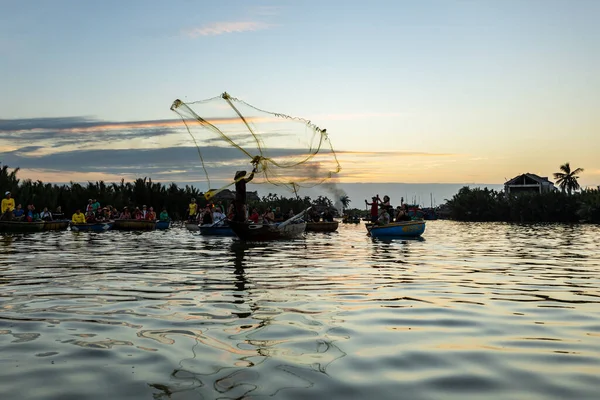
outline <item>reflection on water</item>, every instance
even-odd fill
[[[102,234],[62,232],[0,236],[0,398],[30,399],[133,398],[198,399],[226,398],[429,399],[434,398],[595,399],[600,391],[600,232],[599,226],[478,224],[431,221],[422,240],[385,240],[368,238],[363,225],[343,225],[333,234],[308,233],[304,239],[271,243],[247,243],[229,238],[207,238],[180,229],[139,233],[106,232]]]

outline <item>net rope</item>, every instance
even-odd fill
[[[221,180],[231,180],[223,177],[234,175],[235,170],[243,170],[250,164],[256,172],[254,183],[270,183],[277,186],[282,186],[295,193],[301,188],[310,188],[332,179],[342,170],[326,130],[320,128],[307,119],[263,110],[231,96],[226,92],[219,96],[204,100],[186,103],[178,99],[173,102],[171,109],[180,116],[197,150],[209,188],[211,188],[211,174],[220,175]],[[205,194],[207,200],[236,182],[235,179],[219,189],[209,189]],[[236,149],[235,155],[226,150]]]

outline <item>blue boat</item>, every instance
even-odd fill
[[[230,226],[226,225],[219,226],[203,225],[199,225],[200,235],[211,236],[229,236],[234,237],[237,235],[233,231]]]
[[[414,221],[405,221],[395,222],[385,225],[379,225],[367,224],[367,229],[372,237],[376,238],[383,237],[419,237],[425,232],[425,221],[421,220],[416,220]]]
[[[162,221],[158,220],[160,221],[156,221],[156,228],[154,229],[160,230],[164,230],[169,229],[170,225],[170,220],[166,221]]]
[[[114,221],[108,221],[106,222],[89,223],[83,224],[71,224],[71,231],[80,232],[103,232],[112,229]]]

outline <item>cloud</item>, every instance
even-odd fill
[[[12,168],[48,170],[64,172],[85,173],[102,173],[106,174],[133,177],[161,175],[161,179],[168,180],[190,180],[190,177],[196,177],[201,180],[205,178],[196,147],[177,147],[142,149],[92,149],[58,152],[47,154],[38,155],[39,146],[26,146],[13,151],[0,153],[0,161]],[[236,148],[212,147],[202,147],[202,155],[211,178],[225,179],[234,171],[241,168],[251,168],[250,159]],[[282,158],[302,155],[307,149],[274,149],[270,151],[270,156]]]
[[[20,150],[22,154],[25,146],[37,146],[37,156],[54,152],[101,148],[105,149],[146,148],[185,146],[193,143],[181,119],[116,122],[99,120],[87,117],[61,117],[55,118],[5,119],[0,121],[0,153]],[[255,129],[256,138],[250,134],[240,118],[236,117],[207,117],[205,121],[224,130],[228,139],[250,152],[257,152],[258,142],[270,158],[274,156],[271,150],[285,147],[293,149],[299,146],[297,135],[285,126],[276,124],[270,125],[268,129],[264,129],[270,122],[282,122],[276,117],[246,117],[245,122],[260,125],[263,129]],[[207,129],[195,121],[185,120],[190,132],[199,146],[203,147],[218,146],[229,146],[226,140],[212,129]],[[306,149],[315,143],[306,143]],[[27,153],[34,152],[28,148]]]
[[[57,117],[53,118],[6,119],[0,119],[0,132],[7,132],[18,133],[30,131],[49,130],[55,130],[64,132],[87,131],[116,130],[164,127],[178,127],[182,125],[181,119],[120,122],[114,122],[102,121],[87,117]]]
[[[275,16],[279,14],[282,8],[278,6],[257,6],[250,9],[250,13],[255,15],[264,16]]]
[[[404,116],[408,115],[407,113],[393,112],[386,113],[382,112],[363,112],[361,113],[351,113],[329,114],[317,114],[312,117],[313,120],[319,120],[338,121],[366,119],[377,118],[395,118]]]
[[[272,25],[263,22],[253,21],[239,21],[237,22],[219,22],[206,25],[196,28],[186,30],[182,33],[191,38],[196,38],[202,36],[214,36],[232,33],[250,32],[255,31],[269,29]]]
[[[19,147],[19,145],[31,144],[38,146],[38,150],[56,148],[65,146],[88,147],[99,144],[114,143],[130,140],[156,138],[178,133],[183,126],[181,120],[154,120],[148,121],[114,122],[101,121],[83,117],[66,117],[64,118],[43,118],[0,120],[0,145],[8,145]]]
[[[375,157],[390,156],[403,157],[412,156],[425,157],[438,157],[457,156],[457,154],[447,153],[436,153],[420,152],[398,151],[377,151],[379,152],[371,151],[353,151],[337,150],[335,154],[342,155],[350,155],[354,156]]]

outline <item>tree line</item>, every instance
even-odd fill
[[[462,221],[493,221],[516,222],[557,222],[570,223],[581,222],[600,223],[600,194],[598,190],[588,189],[568,195],[568,192],[556,191],[544,193],[520,193],[516,195],[506,195],[505,192],[486,189],[464,187],[445,204],[451,219]]]
[[[139,178],[127,183],[124,179],[117,183],[107,183],[103,181],[89,182],[82,184],[74,182],[58,185],[30,179],[20,180],[17,176],[19,168],[12,169],[5,165],[0,170],[0,189],[3,196],[6,191],[11,192],[16,204],[21,204],[25,209],[28,204],[33,204],[38,211],[47,206],[50,211],[54,211],[59,205],[66,214],[70,215],[77,209],[84,209],[90,199],[97,199],[102,206],[110,205],[120,210],[125,206],[132,207],[146,205],[160,212],[162,207],[166,207],[172,219],[177,220],[185,219],[188,206],[191,198],[195,198],[201,207],[206,206],[207,202],[199,189],[189,185],[181,187],[174,183],[165,185],[147,178]],[[285,212],[292,210],[297,213],[310,206],[315,206],[320,208],[329,207],[333,208],[333,202],[325,196],[319,196],[314,200],[307,196],[303,198],[288,198],[270,193],[259,201],[249,202],[249,207],[256,207],[262,210],[279,207]],[[221,203],[225,208],[228,202],[217,198],[213,202]]]
[[[559,171],[553,174],[557,184],[561,191],[552,191],[541,193],[529,192],[514,194],[509,194],[493,190],[464,187],[450,200],[442,207],[444,212],[452,219],[464,221],[494,221],[517,222],[561,222],[568,223],[581,222],[600,223],[600,191],[593,189],[582,190],[578,182],[578,174],[585,172],[583,168],[571,169],[570,162],[559,166]]]

